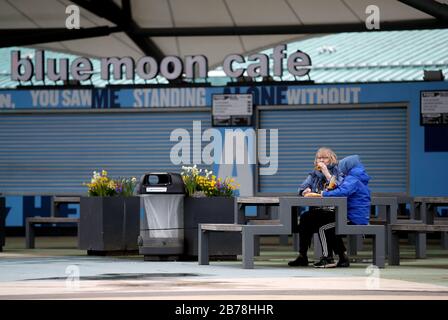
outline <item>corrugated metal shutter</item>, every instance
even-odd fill
[[[274,128],[279,128],[278,169],[277,174],[270,176],[259,176],[258,192],[295,192],[298,186],[312,169],[315,153],[319,147],[324,146],[332,148],[340,159],[348,155],[355,154],[359,155],[372,179],[369,184],[372,192],[407,192],[408,157],[407,152],[407,113],[405,107],[389,107],[370,109],[358,107],[353,109],[287,110],[259,110],[259,128],[267,129]]]
[[[192,120],[201,120],[203,130],[210,127],[210,112],[140,112],[136,113],[31,114],[0,114],[0,139],[1,143],[0,164],[0,191],[19,194],[32,193],[41,194],[84,193],[88,190],[81,183],[90,181],[93,170],[107,169],[112,177],[138,177],[146,171],[171,171],[180,172],[181,165],[173,165],[170,160],[170,150],[177,142],[170,142],[170,132],[176,128],[185,128],[192,134]]]

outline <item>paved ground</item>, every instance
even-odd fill
[[[369,266],[370,251],[361,251],[350,268],[333,269],[293,268],[287,266],[287,262],[296,256],[289,246],[275,245],[276,239],[263,239],[262,255],[256,259],[255,269],[241,269],[241,261],[212,261],[209,266],[200,266],[195,262],[145,262],[141,256],[100,257],[86,256],[86,251],[76,250],[76,239],[68,237],[60,238],[37,238],[36,245],[37,249],[24,249],[24,238],[8,238],[4,252],[0,253],[0,299],[167,299],[174,300],[197,299],[206,300],[239,299],[251,300],[342,299],[448,299],[448,251],[440,249],[437,243],[431,243],[427,259],[414,259],[412,247],[403,245],[401,265],[377,269]]]

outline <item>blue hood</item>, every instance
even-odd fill
[[[363,184],[367,184],[370,179],[370,178],[365,171],[365,169],[360,160],[360,157],[357,155],[352,155],[344,158],[339,162],[339,166],[338,166],[341,173],[345,175],[352,175],[358,178]]]

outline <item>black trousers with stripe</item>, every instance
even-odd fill
[[[333,252],[338,255],[344,253],[346,250],[341,236],[335,234],[335,212],[331,210],[319,208],[313,208],[310,210],[305,212],[300,215],[300,222],[298,227],[299,237],[299,253],[305,256],[311,244],[312,238],[314,233],[318,233],[324,256],[333,256]]]

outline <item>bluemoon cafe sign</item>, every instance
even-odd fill
[[[182,76],[189,79],[200,78],[207,78],[208,68],[207,56],[201,55],[186,56],[184,62],[179,56],[166,56],[160,62],[150,56],[143,56],[136,61],[131,57],[105,57],[100,59],[100,74],[102,80],[119,79],[133,80],[136,74],[141,78],[147,80],[153,79],[160,75],[169,80],[177,79]],[[253,78],[270,76],[283,76],[285,60],[288,73],[299,78],[305,76],[310,72],[311,62],[309,55],[299,50],[287,54],[287,45],[283,44],[274,47],[271,60],[267,54],[258,53],[250,55],[246,58],[239,54],[230,54],[225,57],[222,68],[225,74],[231,78],[237,78],[246,75]],[[65,58],[56,59],[50,58],[46,59],[44,50],[36,50],[33,59],[22,56],[20,50],[11,51],[11,79],[15,81],[30,81],[34,75],[34,80],[41,81],[45,78],[54,81],[65,81],[71,79],[82,81],[89,80],[94,72],[92,61],[85,57],[79,57],[70,62]]]

